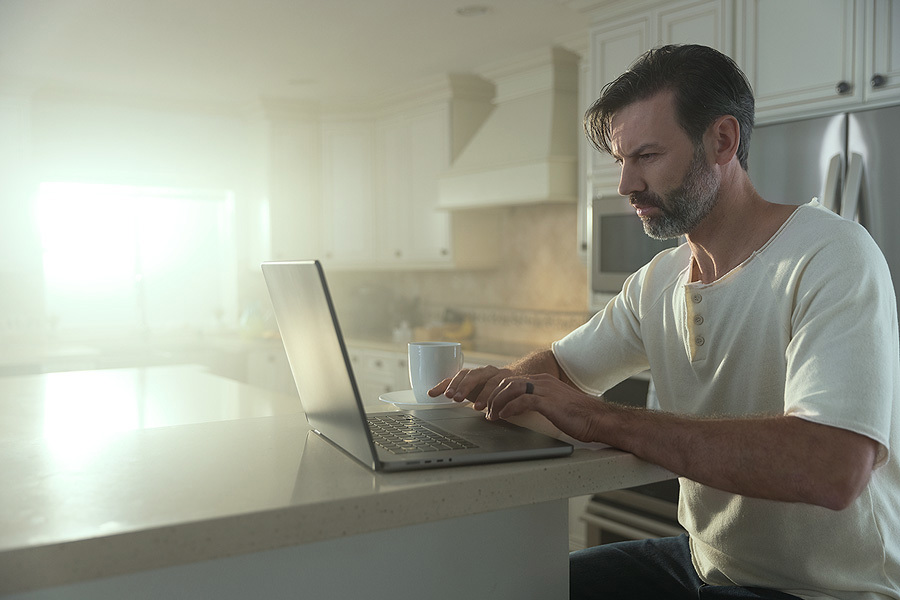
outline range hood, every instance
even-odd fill
[[[493,108],[483,123],[453,162],[449,170],[439,177],[439,208],[455,209],[566,202],[577,202],[577,163],[580,122],[578,111],[578,55],[555,46],[527,65],[509,69],[493,78],[496,88]]]

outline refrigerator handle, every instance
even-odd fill
[[[850,156],[846,180],[843,192],[843,200],[840,215],[850,220],[858,220],[860,200],[862,187],[863,156],[857,153],[851,153]]]
[[[834,212],[838,212],[839,208],[840,186],[840,182],[842,163],[842,158],[840,154],[835,154],[830,161],[826,175],[822,202],[823,206]]]

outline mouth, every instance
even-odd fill
[[[650,218],[654,213],[659,212],[659,208],[655,205],[649,204],[641,204],[631,203],[637,215],[638,216],[643,219]]]
[[[646,193],[634,194],[630,196],[630,203],[640,218],[645,219],[650,218],[655,213],[660,212],[659,199],[653,195]]]

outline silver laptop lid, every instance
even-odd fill
[[[318,261],[263,262],[262,268],[287,356],[301,399],[310,426],[372,469],[378,468],[374,444],[365,420],[363,407],[322,267]]]

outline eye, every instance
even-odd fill
[[[648,161],[653,159],[658,156],[658,153],[644,153],[639,155],[639,159],[642,161]]]

